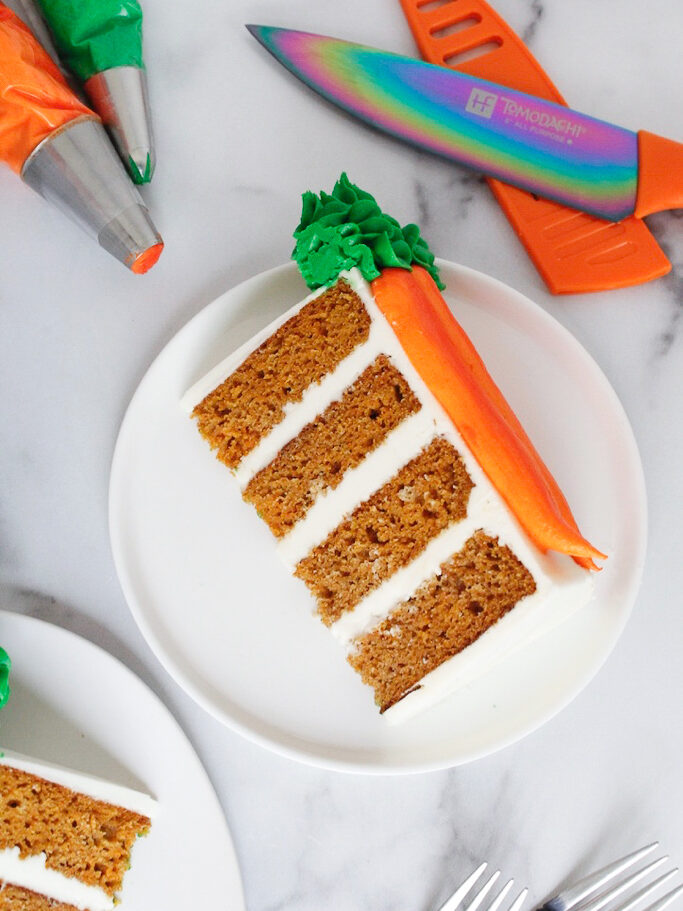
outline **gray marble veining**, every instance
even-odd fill
[[[683,498],[681,392],[683,377],[683,226],[681,212],[657,215],[648,222],[675,267],[671,275],[650,285],[593,295],[555,298],[548,293],[482,179],[353,125],[274,68],[242,27],[246,21],[272,22],[409,52],[413,46],[396,0],[352,0],[313,4],[298,0],[206,0],[199,15],[188,16],[187,5],[145,0],[147,57],[159,159],[154,184],[143,191],[168,245],[159,265],[142,279],[128,274],[5,171],[0,172],[0,519],[0,605],[46,618],[105,646],[138,673],[169,705],[197,747],[221,799],[236,843],[250,911],[429,910],[482,858],[491,861],[540,900],[561,882],[654,837],[683,865],[683,721],[680,708],[683,689],[683,570],[679,541]],[[403,778],[344,776],[294,764],[250,743],[204,714],[164,672],[141,637],[124,602],[112,565],[107,532],[107,482],[113,446],[126,404],[152,358],[181,325],[222,290],[288,258],[302,189],[329,187],[341,170],[388,202],[402,222],[419,221],[437,254],[491,274],[528,295],[570,329],[601,365],[624,404],[641,449],[650,503],[650,546],[642,591],[630,622],[606,666],[581,695],[547,726],[507,750],[450,772]],[[525,39],[573,106],[612,121],[683,139],[679,93],[683,78],[678,42],[683,19],[680,0],[658,0],[656,4],[497,0],[495,6]]]
[[[531,0],[530,7],[530,19],[528,23],[522,31],[520,36],[527,45],[531,46],[544,13],[544,3],[540,0]]]

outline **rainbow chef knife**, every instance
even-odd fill
[[[638,217],[665,209],[683,207],[683,145],[642,130],[637,134],[559,105],[468,75],[403,56],[315,34],[272,27],[250,25],[246,27],[282,65],[325,98],[370,125],[411,144],[544,197],[614,222],[634,213]]]

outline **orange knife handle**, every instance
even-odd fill
[[[638,185],[635,214],[638,218],[652,213],[675,208],[683,208],[683,144],[671,140],[646,131],[639,131],[638,136]]]

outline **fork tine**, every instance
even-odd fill
[[[649,906],[643,911],[662,911],[680,896],[683,895],[683,884],[663,896],[663,897]]]
[[[487,911],[498,911],[499,906],[500,907],[506,896],[512,887],[514,880],[510,879],[504,886],[488,908]]]
[[[464,911],[476,911],[481,905],[489,892],[499,877],[500,875],[500,871],[496,871],[482,887],[477,895],[467,907]]]
[[[619,908],[619,911],[630,911],[640,902],[648,897],[666,882],[676,875],[679,869],[676,868],[659,877],[650,884],[642,888],[631,897],[624,905]],[[654,903],[651,907],[652,909],[661,902],[664,902],[663,908],[675,899],[677,891],[679,894],[683,888],[683,886],[676,889],[664,896],[659,901]],[[644,910],[649,911],[649,909]]]
[[[599,890],[610,881],[658,847],[658,842],[654,842],[610,864],[598,871],[580,880],[573,886],[563,891],[546,903],[545,907],[551,911],[568,911]]]
[[[453,894],[441,907],[438,911],[454,911],[470,890],[473,885],[487,867],[487,863],[485,861],[475,870],[470,875]]]
[[[583,905],[581,911],[599,911],[620,895],[627,891],[638,882],[646,877],[665,862],[669,858],[665,856],[656,861],[652,862],[607,891],[598,895],[590,901]]]
[[[511,906],[509,911],[520,911],[525,900],[528,894],[528,888],[524,888],[520,893]]]

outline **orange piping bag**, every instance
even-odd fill
[[[415,266],[412,272],[395,268],[386,269],[371,283],[376,302],[390,323],[409,358],[455,425],[482,468],[534,543],[543,551],[554,550],[569,555],[585,569],[599,569],[593,560],[606,558],[582,536],[560,489],[493,380],[468,337],[455,319],[431,277],[423,268]]]
[[[77,98],[68,86],[58,68],[30,31],[12,11],[0,3],[0,160],[5,161],[19,175],[27,158],[48,136],[76,118],[87,117],[96,118],[95,114]]]

